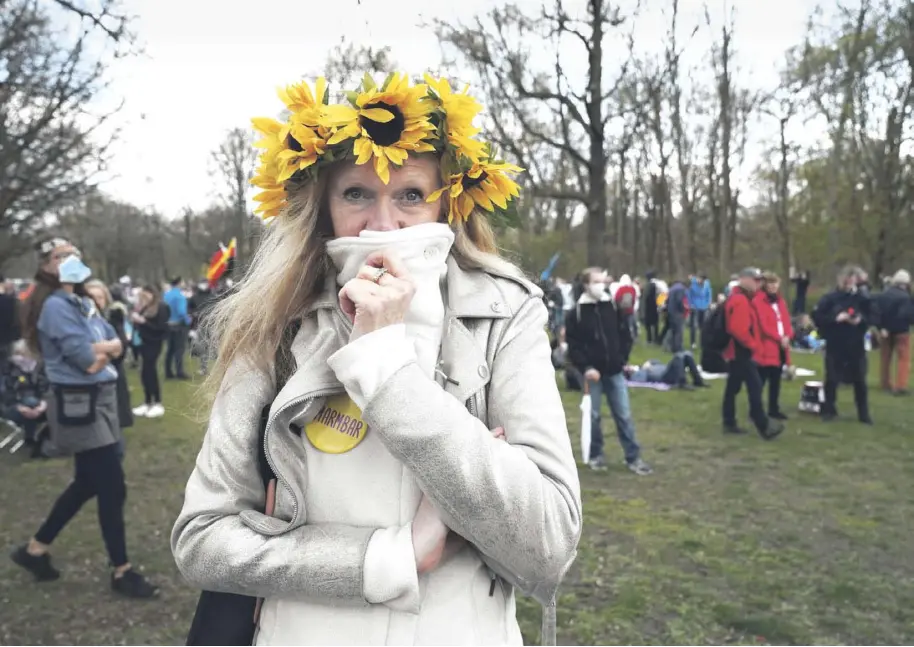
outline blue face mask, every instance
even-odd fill
[[[61,283],[72,284],[79,284],[85,282],[92,274],[91,269],[83,263],[81,259],[75,255],[70,255],[59,265],[59,279]]]

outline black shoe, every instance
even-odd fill
[[[864,415],[866,416],[859,416],[858,419],[860,423],[867,425],[873,425],[874,423],[872,419],[869,415]]]
[[[171,374],[166,374],[165,377],[166,380],[174,380],[175,378],[175,376]]]
[[[902,397],[909,396],[911,392],[907,389],[898,389],[894,391],[893,390],[892,394],[897,397]]]
[[[185,374],[178,374],[176,378],[177,380],[186,381],[191,379],[191,377]]]
[[[726,434],[731,434],[738,435],[747,434],[748,432],[744,429],[735,424],[733,425],[723,424],[723,432]]]
[[[764,440],[772,440],[779,436],[784,431],[785,427],[781,422],[774,420],[769,420],[767,427],[763,430],[759,430],[759,433]]]
[[[789,419],[787,415],[782,412],[778,411],[779,412],[769,413],[768,417],[776,420],[785,421]]]
[[[702,381],[694,384],[695,389],[696,388],[711,388],[711,385],[706,382]]]
[[[142,574],[131,568],[124,573],[121,577],[115,577],[112,573],[111,582],[111,589],[117,593],[126,597],[137,599],[148,599],[158,596],[158,588],[152,585]]]
[[[837,413],[833,412],[823,412],[820,417],[822,421],[827,423],[833,421],[837,419]]]
[[[34,576],[37,581],[53,581],[59,579],[61,573],[52,565],[50,555],[46,553],[39,556],[31,555],[27,550],[27,546],[19,546],[11,555],[12,561],[23,568],[27,570]]]

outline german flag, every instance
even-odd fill
[[[215,287],[216,283],[224,276],[231,274],[233,268],[236,255],[237,242],[236,238],[232,238],[227,247],[220,243],[220,249],[212,256],[209,266],[207,270],[206,277],[211,287]]]

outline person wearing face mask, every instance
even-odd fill
[[[427,84],[413,85],[405,75],[393,74],[379,87],[367,78],[352,105],[325,105],[326,83],[298,83],[279,92],[288,109],[284,123],[260,117],[253,124],[265,137],[255,184],[265,190],[254,197],[270,223],[246,273],[202,322],[218,349],[207,380],[216,392],[209,425],[172,534],[172,548],[179,571],[197,587],[263,600],[255,633],[245,638],[257,644],[521,644],[514,593],[519,588],[552,610],[559,582],[573,560],[581,529],[580,488],[546,332],[548,314],[540,290],[498,254],[489,215],[501,215],[519,191],[510,176],[517,168],[491,159],[470,123],[480,107],[470,95],[452,93],[446,81],[427,77]],[[189,643],[242,644],[210,641],[223,622],[194,622]]]
[[[768,390],[768,417],[778,420],[786,420],[787,417],[780,408],[779,399],[783,367],[790,365],[790,343],[793,336],[793,330],[786,301],[780,294],[780,278],[772,272],[765,272],[763,276],[762,289],[757,292],[753,300],[758,316],[760,339],[759,351],[756,356],[763,388],[767,382]]]
[[[568,344],[568,358],[572,364],[584,377],[593,403],[591,431],[592,437],[588,464],[592,469],[601,470],[606,468],[601,420],[602,396],[604,392],[614,420],[626,463],[630,470],[639,475],[649,475],[653,470],[641,457],[641,449],[636,439],[628,391],[623,373],[632,345],[631,329],[605,290],[607,276],[600,268],[589,268],[583,272],[584,292],[566,321],[566,340]]]
[[[73,246],[63,239],[52,239],[39,247],[41,267],[36,278],[37,286],[26,307],[25,337],[34,352],[40,352],[50,386],[47,413],[53,439],[58,451],[74,454],[75,477],[55,503],[48,517],[28,543],[17,548],[11,556],[14,562],[31,573],[38,581],[57,580],[61,574],[51,563],[49,546],[89,499],[97,498],[99,523],[113,570],[109,584],[116,593],[133,598],[151,598],[158,592],[140,573],[133,569],[127,555],[123,509],[127,491],[120,457],[121,430],[118,421],[116,380],[118,375],[110,361],[122,352],[122,344],[109,324],[96,315],[95,306],[87,296],[84,284],[91,274]]]
[[[868,406],[867,365],[865,338],[868,326],[876,321],[867,290],[858,290],[858,281],[863,274],[859,267],[848,266],[839,273],[837,279],[837,288],[820,299],[811,316],[825,343],[825,378],[824,391],[825,401],[821,409],[822,419],[827,422],[837,418],[836,400],[838,383],[845,382],[853,385],[855,402],[859,421],[868,425],[873,425]]]
[[[723,428],[725,433],[734,434],[747,433],[736,422],[736,398],[744,383],[748,395],[751,418],[760,436],[766,440],[772,440],[783,432],[784,426],[778,421],[770,419],[765,413],[762,402],[763,387],[757,363],[759,353],[761,349],[761,330],[756,309],[751,302],[760,288],[762,273],[757,268],[747,268],[738,273],[738,285],[733,287],[725,303],[720,307],[724,308],[724,319],[729,341],[722,355],[728,363],[728,375],[722,405]]]

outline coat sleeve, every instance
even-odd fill
[[[727,326],[729,334],[742,346],[751,351],[755,351],[757,347],[757,341],[751,332],[751,310],[754,306],[750,301],[748,297],[738,298],[731,297],[731,302],[728,307],[727,316]]]
[[[86,321],[73,306],[63,299],[53,296],[45,301],[39,318],[38,325],[39,330],[54,341],[58,346],[65,361],[79,370],[85,372],[95,363],[96,357],[93,348],[93,340]]]
[[[568,346],[568,359],[574,368],[583,374],[590,368],[586,346],[585,342],[581,338],[579,321],[577,312],[574,308],[566,315],[565,326],[566,328],[565,339]]]
[[[281,525],[286,523],[257,514],[264,509],[265,493],[257,459],[261,408],[273,397],[270,380],[248,368],[246,376],[239,376],[240,370],[230,371],[215,403],[206,435],[186,488],[183,508],[172,531],[171,545],[179,571],[193,585],[202,589],[262,597],[299,597],[353,604],[401,602],[403,610],[418,610],[418,584],[409,526],[389,530],[336,524],[307,524],[273,537],[254,530],[243,521],[242,516],[250,514]],[[376,554],[375,583],[366,581],[366,556],[373,544]],[[372,600],[372,591],[383,591]],[[398,569],[392,573],[392,561]]]
[[[812,313],[811,318],[820,332],[824,332],[832,328],[836,323],[836,318],[839,314],[836,310],[836,303],[833,294],[826,294],[820,299]]]
[[[780,341],[780,336],[778,335],[776,319],[763,310],[767,307],[770,311],[770,306],[761,298],[756,297],[752,300],[751,305],[756,311],[760,329],[760,336],[769,340]]]
[[[489,424],[504,427],[508,443],[493,438],[487,426],[470,413],[465,406],[424,374],[414,359],[407,363],[369,395],[363,414],[367,423],[381,436],[388,449],[411,470],[447,525],[476,546],[498,573],[543,603],[550,600],[575,556],[582,525],[580,486],[545,330],[547,311],[539,298],[529,298],[519,310],[508,327],[493,361],[487,399]],[[404,338],[404,353],[411,349]]]

